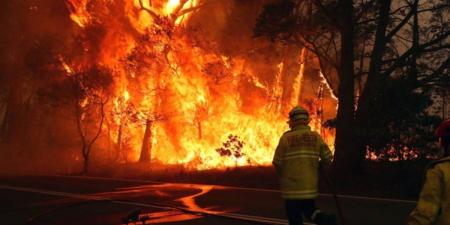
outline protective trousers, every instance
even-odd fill
[[[311,221],[318,225],[337,225],[337,218],[332,214],[320,211],[316,208],[314,199],[285,199],[285,204],[287,215],[289,221],[289,225],[303,225],[303,215]]]
[[[316,210],[315,201],[314,199],[286,199],[285,201],[285,205],[288,221],[289,221],[289,225],[303,225],[303,215],[308,218],[311,218]]]

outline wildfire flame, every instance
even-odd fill
[[[174,10],[175,9],[180,6],[180,0],[169,0],[164,8],[164,12],[168,15],[170,15]]]
[[[183,164],[188,167],[198,169],[218,168],[247,165],[266,165],[271,163],[274,150],[282,133],[287,130],[285,110],[299,104],[299,99],[305,67],[305,50],[299,51],[296,63],[302,65],[294,74],[293,90],[287,100],[282,100],[283,91],[282,76],[290,67],[282,62],[275,66],[278,72],[274,74],[275,80],[270,83],[259,78],[257,73],[247,67],[245,57],[237,56],[232,58],[196,46],[182,25],[189,21],[189,16],[200,4],[195,0],[135,0],[131,2],[123,2],[125,16],[102,21],[109,27],[117,27],[107,32],[101,43],[98,64],[109,67],[114,73],[114,96],[110,105],[105,108],[110,119],[110,135],[120,151],[125,152],[123,160],[137,160],[142,157],[141,149],[150,150],[152,160],[157,160],[167,164]],[[88,0],[67,0],[71,19],[82,28],[86,27],[93,18],[92,13],[87,10]],[[216,150],[221,147],[227,148],[229,137],[239,138],[242,142],[237,149],[243,154],[236,154],[229,157],[221,157]],[[323,129],[321,118],[312,116],[311,127],[325,137],[328,144],[332,147],[334,140],[334,134]],[[123,18],[127,19],[126,24],[131,24],[131,28],[118,26]],[[69,64],[62,62],[67,73],[72,73]]]
[[[89,14],[86,9],[88,1],[89,0],[71,0],[67,2],[69,11],[70,11],[70,17],[77,25],[81,27],[85,27],[89,22],[90,18]]]

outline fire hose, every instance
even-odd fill
[[[323,169],[321,169],[322,173],[325,178],[328,188],[330,191],[332,195],[335,202],[336,207],[338,212],[338,215],[340,222],[341,225],[346,225],[346,223],[344,217],[344,216],[341,205],[334,187],[334,184],[331,179],[328,172],[327,172]]]

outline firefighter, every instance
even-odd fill
[[[440,159],[430,164],[427,169],[425,180],[416,208],[412,211],[407,220],[407,225],[450,225],[450,148],[450,120],[446,120],[440,125],[436,131],[436,135],[440,140],[440,144],[442,148],[441,157]]]
[[[302,214],[314,222],[320,225],[333,225],[337,223],[334,215],[329,214],[322,212],[315,207],[315,200],[318,196],[319,163],[327,166],[331,164],[332,159],[332,155],[329,147],[325,144],[320,135],[312,131],[308,124],[310,120],[308,112],[300,106],[295,106],[289,113],[289,123],[290,130],[284,133],[281,137],[273,159],[273,164],[280,179],[281,190],[282,196],[285,201],[286,212],[290,225],[303,225],[303,219]]]

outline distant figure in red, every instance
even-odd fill
[[[436,130],[435,134],[439,139],[440,144],[442,148],[440,159],[434,162],[427,168],[426,179],[419,198],[416,208],[411,213],[407,221],[407,225],[450,225],[450,146],[450,120],[446,120]]]

